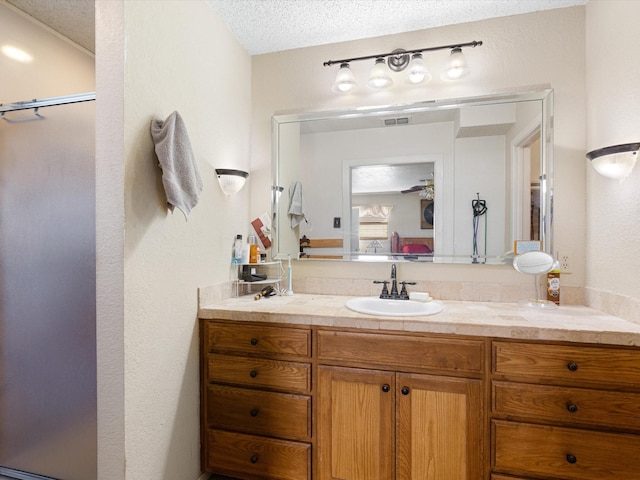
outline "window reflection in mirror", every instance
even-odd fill
[[[293,180],[303,182],[309,222],[294,229],[287,228],[287,198],[274,206],[274,257],[297,253],[300,238],[310,239],[312,243],[332,246],[324,249],[305,248],[306,258],[339,258],[347,260],[422,260],[451,263],[510,263],[514,240],[541,240],[544,251],[551,250],[552,153],[551,90],[526,94],[380,108],[365,112],[334,112],[274,117],[274,150],[273,183],[286,189]],[[372,212],[390,206],[388,214],[376,217]],[[406,244],[412,245],[407,252],[401,251]],[[398,118],[406,119],[401,122],[388,121]]]

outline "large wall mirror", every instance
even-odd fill
[[[552,90],[351,110],[273,116],[272,122],[273,258],[330,259],[353,261],[398,261],[456,263],[509,263],[515,241],[523,241],[528,247],[539,242],[542,250],[551,253],[553,184],[552,169],[553,117]]]

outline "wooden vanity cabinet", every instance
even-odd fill
[[[565,480],[627,480],[640,477],[640,349],[531,342],[501,341],[493,341],[491,398],[492,480],[517,478]]]
[[[307,328],[284,327],[223,321],[201,320],[201,366],[202,386],[201,395],[202,467],[204,471],[246,480],[309,480],[311,476],[311,410],[312,406],[311,363],[311,330]]]
[[[444,480],[480,480],[484,478],[484,410],[482,377],[484,342],[480,340],[457,339],[435,336],[379,334],[320,330],[318,334],[317,440],[318,456],[318,480]]]

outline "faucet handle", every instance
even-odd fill
[[[387,298],[389,297],[388,286],[387,288],[389,281],[387,280],[374,280],[373,283],[376,284],[383,284],[382,293],[381,291],[380,298]]]
[[[415,282],[409,282],[403,281],[399,283],[401,283],[402,287],[400,294],[400,298],[403,299],[408,299],[409,297],[406,287],[406,285],[414,285],[417,283]]]

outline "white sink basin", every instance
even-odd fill
[[[346,302],[346,307],[356,312],[373,315],[386,316],[397,316],[399,317],[433,315],[439,313],[443,310],[443,306],[439,303],[433,301],[427,302],[421,302],[409,300],[382,299],[378,297],[359,297],[351,299]]]

